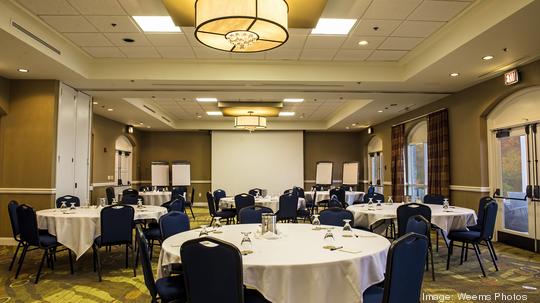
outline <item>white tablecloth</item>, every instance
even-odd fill
[[[345,202],[346,202],[350,205],[352,205],[354,201],[360,200],[363,199],[364,193],[365,192],[355,191],[346,191]],[[329,191],[317,191],[316,196],[315,202],[317,202],[330,199],[330,196]],[[310,191],[306,191],[304,194],[306,198],[311,200],[314,193]]]
[[[275,303],[297,303],[362,302],[362,292],[370,286],[384,280],[387,253],[390,245],[388,240],[378,235],[362,231],[354,231],[360,237],[344,238],[340,228],[335,227],[333,231],[336,241],[334,245],[339,246],[343,245],[348,252],[339,250],[333,251],[323,249],[325,230],[312,231],[312,225],[302,224],[278,224],[278,230],[282,235],[281,239],[269,240],[254,237],[258,224],[225,225],[221,234],[210,233],[210,236],[221,239],[239,247],[242,238],[241,231],[251,231],[252,246],[253,254],[243,256],[243,282],[247,287],[257,289],[269,300]],[[162,266],[180,262],[180,245],[190,239],[197,238],[200,230],[193,230],[175,235],[164,241],[158,263],[158,277],[162,277],[164,273]]]
[[[36,213],[37,217],[38,227],[46,230],[57,237],[58,242],[72,250],[76,255],[78,260],[92,245],[94,240],[101,234],[100,212],[101,208],[77,208],[74,210],[70,210],[65,214],[62,209],[51,209],[41,210]],[[135,220],[142,219],[158,219],[168,211],[165,208],[157,206],[145,206],[141,209],[134,206],[135,210]]]
[[[255,205],[271,208],[275,214],[279,209],[279,197],[261,197],[255,199]],[[236,208],[234,197],[225,197],[220,199],[219,205],[220,209],[231,209]],[[304,198],[298,198],[298,204],[297,209],[305,209],[306,207]]]
[[[474,210],[460,207],[451,207],[445,212],[442,205],[424,204],[431,208],[432,214],[431,223],[436,225],[442,229],[446,233],[453,230],[467,230],[467,226],[476,224],[476,220],[477,218]],[[364,228],[368,228],[375,223],[382,220],[395,219],[397,218],[397,208],[403,204],[399,203],[387,204],[383,203],[380,208],[376,208],[376,204],[373,204],[373,209],[369,210],[367,204],[359,204],[350,206],[346,209],[351,211],[354,215],[354,226],[359,226]]]
[[[139,192],[139,195],[143,198],[145,206],[146,205],[148,205],[161,206],[163,203],[168,202],[171,200],[171,195],[172,195],[170,191],[150,191],[146,192]],[[119,200],[120,202],[122,198],[122,194],[119,194]]]

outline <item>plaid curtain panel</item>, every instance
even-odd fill
[[[400,202],[404,201],[404,160],[405,138],[405,126],[406,125],[403,124],[392,127],[392,138],[391,169],[392,195],[395,202]]]
[[[450,160],[449,149],[449,133],[448,110],[446,109],[430,114],[428,117],[428,193],[442,195],[445,197],[449,197],[450,191],[450,168],[449,164]]]

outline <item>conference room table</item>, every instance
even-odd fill
[[[63,209],[58,208],[41,210],[36,212],[37,218],[38,228],[46,230],[51,234],[56,236],[59,243],[73,251],[78,259],[92,246],[94,239],[101,235],[101,227],[100,214],[102,207],[88,206],[90,207],[77,207],[74,209],[67,208]],[[157,220],[163,215],[167,213],[167,209],[159,206],[151,206],[145,205],[140,208],[134,205],[135,212],[134,215],[134,220],[146,220],[153,219]]]
[[[279,197],[275,196],[273,197],[269,196],[267,197],[255,197],[255,205],[260,206],[267,207],[271,209],[275,214],[279,209]],[[234,197],[222,197],[219,202],[219,208],[223,210],[224,209],[235,209],[236,207]],[[305,199],[303,198],[298,198],[298,202],[297,209],[306,209]]]
[[[350,206],[346,209],[353,213],[354,217],[354,226],[368,229],[373,228],[374,232],[381,233],[385,231],[388,221],[397,219],[397,208],[404,203],[382,203],[377,207],[375,202],[370,208],[367,204],[358,204]],[[467,230],[467,226],[475,225],[477,218],[475,211],[471,209],[452,206],[445,210],[442,205],[430,204],[424,204],[430,207],[432,214],[431,223],[442,229],[447,235],[449,231],[458,230]]]
[[[148,205],[161,206],[163,203],[171,201],[171,197],[172,195],[171,191],[143,191],[139,192],[139,194],[143,199],[145,205]],[[122,194],[119,194],[119,201],[123,200],[122,199]]]
[[[248,224],[228,225],[221,227],[221,233],[215,233],[210,230],[209,236],[223,240],[236,246],[242,251],[241,242],[243,236],[241,232],[251,232],[250,237],[252,244],[251,249],[253,253],[242,256],[243,268],[243,282],[246,287],[257,290],[273,303],[291,303],[362,302],[362,294],[368,287],[384,280],[386,260],[390,242],[382,236],[354,229],[354,236],[345,238],[340,227],[326,226],[320,230],[313,230],[314,225],[304,224],[279,224],[277,225],[278,237],[265,237],[258,233],[259,224]],[[180,233],[170,237],[163,242],[158,264],[157,277],[167,276],[172,263],[181,263],[180,248],[184,242],[199,237],[200,229]],[[323,248],[327,243],[324,239],[327,229],[331,229],[335,239],[333,245],[342,249],[331,250]]]
[[[311,191],[305,191],[304,195],[305,195],[306,199],[312,200],[315,202],[317,202],[330,199],[330,196],[329,191],[318,191],[317,190],[315,199],[313,199],[313,192]],[[355,202],[353,201],[362,200],[363,198],[365,193],[360,191],[346,191],[345,198],[345,202],[350,205],[351,205]]]

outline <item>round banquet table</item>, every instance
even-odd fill
[[[362,200],[365,193],[360,191],[346,191],[345,200],[347,204],[352,205],[354,201],[361,200]],[[317,191],[316,193],[316,197],[313,201],[317,202],[330,199],[330,196],[329,191]],[[306,191],[304,194],[307,198],[312,199],[313,194],[314,193],[310,191]]]
[[[331,251],[323,248],[326,230],[312,230],[313,226],[306,224],[278,224],[277,229],[281,236],[277,239],[265,239],[255,234],[259,224],[241,224],[222,226],[223,233],[218,234],[210,232],[210,236],[226,241],[240,248],[242,236],[241,232],[251,231],[251,236],[253,254],[242,256],[243,266],[243,282],[247,287],[256,289],[272,302],[277,303],[362,302],[362,293],[370,286],[383,281],[387,255],[390,243],[387,239],[375,234],[354,229],[356,237],[346,238],[342,236],[341,228],[326,226],[333,229],[335,240],[334,246],[343,246],[342,249]],[[174,263],[180,263],[180,245],[186,241],[198,237],[200,229],[185,232],[172,236],[163,242],[158,264],[158,277],[163,277],[167,271],[168,265]]]
[[[171,199],[171,195],[172,195],[170,191],[152,191],[142,192],[142,191],[138,194],[143,198],[145,206],[146,205],[150,205],[159,206],[166,202],[169,202]],[[122,197],[122,193],[119,196],[119,201],[121,201]]]
[[[65,246],[74,252],[78,259],[92,246],[94,239],[101,235],[100,212],[102,208],[86,207],[79,207],[74,210],[64,209],[49,209],[36,211],[38,227],[40,229],[46,229],[51,234],[56,236],[59,243]],[[166,208],[158,206],[148,206],[146,205],[141,208],[132,205],[135,209],[134,220],[149,219],[153,219],[157,220],[168,211]]]
[[[255,200],[255,205],[267,207],[271,209],[275,214],[279,209],[279,197],[256,197]],[[236,208],[234,197],[225,197],[220,199],[219,204],[220,209],[232,209]],[[306,207],[304,198],[298,198],[298,202],[297,209],[305,209]]]
[[[451,206],[446,212],[441,205],[431,204],[424,204],[431,208],[432,214],[431,223],[439,227],[446,233],[455,230],[467,230],[467,226],[475,225],[477,218],[474,210],[465,208]],[[354,226],[369,228],[378,222],[383,222],[384,220],[395,219],[397,218],[397,208],[404,204],[400,203],[387,204],[389,203],[382,203],[380,207],[376,207],[375,203],[371,209],[365,204],[358,204],[350,206],[346,209],[353,213],[354,217]],[[383,232],[386,228],[377,228],[376,232]],[[384,224],[380,225],[385,227]]]

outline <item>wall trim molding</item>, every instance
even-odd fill
[[[11,237],[0,237],[0,245],[3,246],[16,246],[17,244],[17,242]]]
[[[92,183],[91,186],[94,187],[103,187],[116,186],[118,185],[114,182],[98,182],[96,183]],[[194,184],[211,184],[211,180],[191,180],[191,183]],[[138,181],[132,181],[132,185],[138,184],[151,183],[151,180],[142,180]],[[128,186],[126,185],[121,185],[124,186]]]
[[[0,194],[55,194],[56,192],[56,188],[0,188]]]
[[[91,186],[94,187],[99,187],[112,186],[116,186],[116,183],[114,182],[98,182],[96,183],[92,183]]]
[[[304,183],[314,184],[316,183],[315,181],[317,180],[304,180]],[[342,180],[334,180],[331,182],[336,183],[342,183]]]
[[[390,186],[392,185],[392,182],[390,181],[383,181],[383,185]]]
[[[450,190],[457,191],[474,192],[485,193],[489,193],[490,191],[490,187],[480,187],[472,186],[454,185],[450,185]]]

